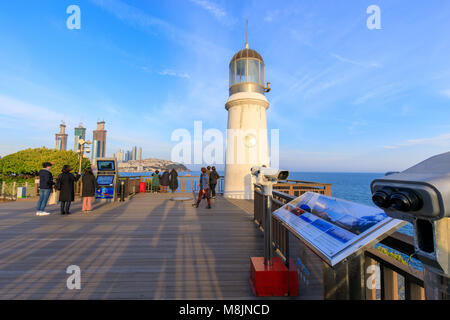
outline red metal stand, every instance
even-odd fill
[[[264,257],[250,257],[250,282],[252,286],[253,293],[257,296],[298,296],[298,284],[297,271],[294,269],[288,270],[279,257],[273,257],[273,266],[268,266],[264,265]]]

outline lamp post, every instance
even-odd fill
[[[78,144],[79,142],[80,147],[78,153],[79,151],[79,164],[78,173],[81,174],[82,161],[84,154],[84,152],[89,153],[90,153],[90,149],[86,146],[85,148],[85,145],[90,145],[91,143],[91,141],[86,141],[83,139],[79,139]]]
[[[82,161],[84,154],[84,152],[88,153],[90,152],[90,148],[86,147],[85,149],[85,145],[90,145],[91,143],[91,141],[86,141],[83,139],[79,139],[78,144],[79,142],[80,147],[78,151],[79,153],[79,163],[78,174],[80,174],[81,176]],[[80,179],[79,191],[80,189],[80,197],[82,193],[82,184]]]

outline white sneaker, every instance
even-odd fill
[[[41,215],[42,216],[46,216],[51,214],[48,212],[41,212],[40,216]]]
[[[36,216],[41,216],[42,212],[43,211],[37,211],[36,214]]]

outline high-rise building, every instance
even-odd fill
[[[79,139],[81,139],[85,140],[86,138],[86,128],[83,127],[81,123],[80,124],[77,128],[74,129],[74,145],[73,150],[74,152],[78,152],[80,149],[80,144],[78,143]]]
[[[105,129],[105,121],[99,121],[101,122],[97,122],[97,130],[94,130],[93,133],[92,155],[92,158],[95,162],[95,159],[105,157],[106,151],[106,135],[107,131]]]
[[[58,151],[66,150],[67,148],[67,139],[68,135],[65,132],[66,126],[64,122],[63,121],[60,125],[60,132],[55,135],[55,149],[60,150]]]
[[[115,154],[115,158],[117,162],[123,162],[124,160],[124,153],[123,151],[119,149]]]
[[[124,161],[127,162],[131,160],[132,160],[131,152],[130,151],[126,151],[125,154]]]
[[[135,145],[132,149],[131,153],[132,159],[130,160],[136,160],[137,158],[137,148]]]
[[[137,160],[142,160],[142,149],[140,146],[137,153]]]

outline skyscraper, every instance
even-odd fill
[[[97,130],[93,130],[93,137],[92,154],[92,158],[94,161],[98,158],[102,158],[105,157],[106,149],[106,135],[107,131],[105,129],[105,121],[99,121],[101,122],[97,122]]]
[[[86,140],[86,128],[83,127],[81,123],[80,124],[77,128],[74,129],[74,145],[73,150],[74,152],[78,152],[80,150],[80,146],[78,142],[80,138],[81,139]]]
[[[60,125],[60,132],[55,135],[55,149],[60,150],[58,151],[66,150],[67,148],[67,139],[68,135],[65,132],[66,126],[64,122],[63,121]]]
[[[137,158],[137,148],[135,145],[132,149],[131,153],[132,159],[130,160],[136,160]]]
[[[140,146],[137,153],[137,160],[142,160],[142,149]]]
[[[123,162],[124,160],[124,153],[123,151],[119,149],[115,154],[116,161],[119,162]]]

